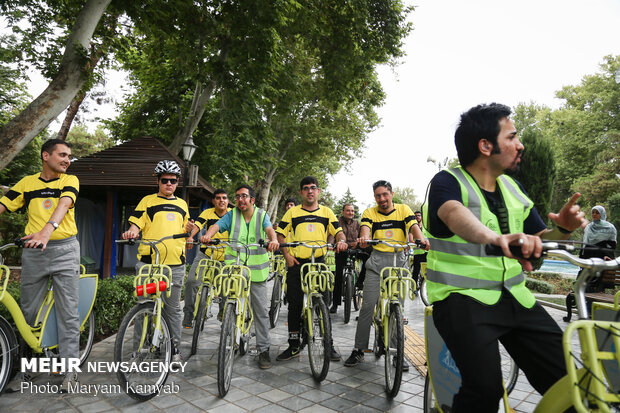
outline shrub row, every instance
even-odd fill
[[[553,294],[554,290],[555,289],[553,285],[544,281],[528,277],[526,280],[526,287],[531,290],[539,293],[548,294]]]

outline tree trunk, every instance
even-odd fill
[[[270,191],[276,175],[278,170],[272,166],[267,173],[263,181],[264,182],[260,190],[259,197],[259,203],[260,201],[259,207],[260,207],[266,210],[267,209]]]
[[[207,103],[210,99],[217,83],[213,78],[205,84],[200,81],[196,81],[196,87],[190,110],[185,122],[176,135],[168,148],[173,154],[178,154],[182,147],[182,144],[188,141],[197,127],[204,113]],[[219,59],[222,64],[227,59],[228,53],[228,49],[227,40],[225,40],[220,53]]]
[[[0,157],[0,169],[2,169],[38,134],[48,126],[69,104],[83,86],[86,80],[84,75],[85,65],[90,62],[84,58],[84,53],[87,52],[90,40],[102,16],[112,0],[88,0],[80,12],[69,36],[58,74],[43,92],[20,113],[0,129],[0,145],[3,149],[4,156]]]
[[[73,121],[86,95],[86,92],[79,92],[71,102],[68,108],[66,113],[65,118],[59,131],[57,135],[58,140],[59,139],[65,140],[71,127]]]
[[[278,206],[281,199],[285,191],[285,187],[281,186],[274,189],[272,196],[269,203],[268,212],[273,224],[275,225],[275,220],[277,216],[278,212]]]

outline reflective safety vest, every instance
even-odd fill
[[[437,238],[425,230],[431,244],[431,248],[427,256],[427,293],[431,303],[442,300],[455,292],[469,296],[487,305],[495,304],[500,298],[502,289],[507,289],[525,308],[531,308],[536,301],[533,295],[525,286],[525,276],[520,263],[515,259],[486,255],[483,244],[470,243],[455,234],[448,238]],[[480,188],[473,178],[461,167],[446,170],[456,178],[460,186],[463,204],[486,226],[495,232],[501,234],[498,217],[492,213]],[[524,222],[533,207],[533,202],[526,196],[513,179],[505,175],[502,175],[496,180],[508,212],[509,229],[510,233],[522,232]],[[428,203],[424,203],[424,227],[428,229]]]
[[[243,216],[237,207],[232,210],[232,218],[230,234],[230,240],[246,244],[250,244],[257,243],[259,239],[266,240],[266,234],[263,228],[263,222],[266,215],[265,211],[259,208],[254,208],[254,212],[248,226]],[[266,248],[254,246],[249,248],[247,258],[245,248],[240,248],[240,263],[249,267],[251,271],[251,282],[261,282],[266,280],[269,275],[269,257]],[[236,263],[237,253],[238,252],[227,246],[225,254],[225,262],[227,265]]]

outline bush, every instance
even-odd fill
[[[133,283],[134,275],[118,276],[116,278],[100,279],[99,281],[96,300],[94,305],[96,330],[96,339],[104,338],[116,333],[123,318],[135,304],[138,299],[132,295],[134,288]]]
[[[0,245],[2,245],[13,242],[15,238],[21,238],[24,234],[24,229],[27,223],[27,213],[15,212],[13,213],[8,213],[0,214]],[[4,265],[21,265],[21,248],[11,248],[2,252],[5,261]]]
[[[7,293],[10,293],[19,305],[20,297],[20,284],[15,281],[10,281],[7,285]],[[12,322],[12,318],[8,310],[4,305],[0,305],[0,315],[10,322]]]
[[[551,284],[544,281],[531,278],[527,278],[526,283],[526,287],[531,290],[537,292],[545,294],[553,294],[554,290],[554,286]]]

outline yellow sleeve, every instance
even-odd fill
[[[333,212],[334,211],[329,208],[327,208],[327,212],[329,223],[329,233],[335,238],[336,234],[337,234],[342,231],[342,229],[339,222],[337,218]]]
[[[364,212],[361,219],[360,226],[365,226],[372,230],[372,227],[373,221],[370,213],[371,209],[369,208],[364,211]]]
[[[134,211],[131,215],[128,220],[130,224],[134,224],[140,228],[141,230],[145,227],[146,223],[147,216],[146,212],[147,206],[147,196],[140,201],[140,202]]]
[[[77,176],[71,175],[66,175],[63,183],[63,187],[61,189],[61,193],[59,198],[65,197],[69,197],[73,202],[75,204],[77,197],[79,193],[79,180]]]
[[[291,212],[293,208],[292,208],[287,211],[286,212],[283,217],[280,221],[277,228],[276,229],[276,233],[286,237],[289,232],[291,231],[292,223],[292,212]]]
[[[415,216],[413,212],[409,206],[405,204],[403,204],[403,213],[406,230],[407,234],[411,228],[417,221],[415,220]]]
[[[15,186],[8,191],[6,195],[0,198],[0,203],[4,205],[8,211],[14,212],[24,206],[24,178],[18,182]]]

